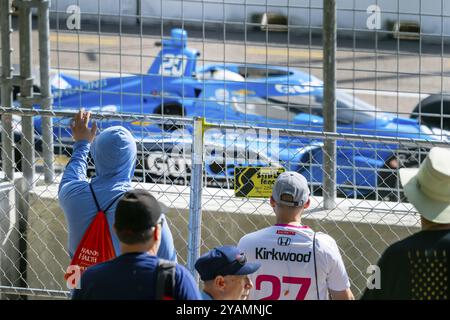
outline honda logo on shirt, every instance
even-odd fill
[[[291,242],[291,239],[287,237],[279,237],[278,240],[278,245],[281,246],[289,246]]]

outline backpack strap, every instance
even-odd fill
[[[123,196],[123,193],[120,194],[115,198],[113,200],[106,208],[103,212],[106,213],[112,206],[115,202]]]
[[[101,212],[106,213],[106,211],[110,209],[113,204],[121,197],[122,197],[123,193],[119,194],[116,198],[114,198],[112,202],[107,206],[105,210],[101,210],[100,206],[99,205],[98,201],[96,197],[91,184],[89,184],[90,190],[92,194],[97,208],[97,212]]]
[[[92,194],[97,208],[97,212],[102,211],[100,208],[99,204],[96,197],[92,187],[92,184],[89,184],[89,187]]]
[[[176,263],[172,261],[162,259],[158,259],[158,264],[156,272],[156,281],[155,300],[174,300],[175,287],[175,283]]]
[[[317,265],[316,256],[316,232],[314,232],[313,241],[313,252],[314,262],[315,280],[316,286],[317,300],[320,300],[319,294],[318,279]]]

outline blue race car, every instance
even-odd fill
[[[162,115],[169,119],[174,116],[194,117],[199,116],[212,123],[234,123],[269,128],[323,131],[323,82],[315,77],[296,69],[282,67],[251,64],[218,64],[197,68],[198,51],[187,47],[187,32],[181,29],[173,29],[171,38],[162,40],[162,48],[146,75],[135,75],[84,82],[60,73],[51,81],[55,110],[77,110],[81,107],[96,112],[100,111],[113,113]],[[217,129],[206,132],[205,140],[206,148],[205,172],[210,184],[231,187],[233,183],[233,175],[235,166],[282,166],[289,170],[295,170],[305,175],[316,191],[320,192],[323,176],[323,139],[277,135],[277,131],[226,131]],[[347,196],[360,196],[367,197],[374,194],[374,190],[383,197],[391,195],[393,188],[398,188],[396,170],[403,166],[417,166],[426,154],[426,150],[412,146],[403,147],[393,144],[337,141],[337,177],[338,191]],[[138,179],[176,183],[187,183],[190,175],[190,152],[192,128],[169,124],[159,126],[147,121],[122,121],[104,120],[99,123],[100,128],[120,124],[125,126],[134,133],[139,144],[140,158],[137,169]],[[446,132],[420,125],[417,120],[402,118],[378,110],[373,106],[339,90],[337,96],[337,132],[370,135],[438,140],[446,139]],[[69,119],[53,119],[56,148],[57,152],[70,152],[71,138]],[[35,117],[35,127],[39,137],[41,130],[40,117]]]

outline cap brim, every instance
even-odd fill
[[[162,214],[167,214],[169,210],[169,209],[166,205],[159,201],[158,200],[159,207],[160,205],[161,213]]]
[[[403,186],[404,193],[408,200],[424,218],[432,222],[443,224],[450,223],[450,202],[443,202],[432,199],[426,195],[420,190],[417,179],[417,173],[420,169],[403,168],[399,170],[400,180]]]
[[[236,275],[248,275],[253,273],[257,271],[261,266],[261,264],[257,262],[253,262],[255,263],[247,263],[235,273],[233,274]]]

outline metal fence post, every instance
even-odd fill
[[[31,21],[31,10],[29,1],[16,1],[15,4],[19,5],[19,31],[20,53],[20,73],[21,83],[20,94],[21,108],[32,108],[33,82],[31,68],[32,64],[31,57],[31,30],[32,26]],[[22,116],[22,125],[23,135],[21,143],[21,150],[23,154],[22,162],[23,174],[31,188],[33,188],[34,182],[34,164],[35,160],[34,147],[34,125],[32,116]]]
[[[41,108],[47,110],[52,110],[51,104],[50,73],[50,53],[49,26],[49,6],[50,4],[48,0],[42,0],[38,9],[39,48],[40,70]],[[54,179],[54,166],[53,143],[53,137],[52,118],[46,116],[42,118],[42,130],[44,167],[45,183],[51,183]]]
[[[12,107],[12,86],[11,50],[11,15],[10,11],[11,5],[11,0],[0,1],[0,29],[2,48],[2,63],[1,86],[1,102],[3,106],[7,108]],[[14,176],[14,165],[13,138],[12,115],[3,114],[1,118],[2,122],[2,131],[1,135],[2,147],[2,151],[1,155],[2,159],[2,168],[8,180],[13,180]]]
[[[202,206],[202,192],[203,170],[203,159],[204,119],[196,117],[194,120],[193,139],[192,162],[192,170],[190,188],[189,222],[188,230],[189,234],[188,247],[188,256],[187,267],[198,283],[198,275],[195,269],[194,265],[200,254],[201,238]]]
[[[335,59],[337,39],[336,36],[336,0],[323,0],[323,54],[324,58],[323,62],[324,96],[324,131],[329,132],[336,132],[336,79],[335,75],[336,71]],[[324,208],[328,210],[335,208],[336,192],[336,140],[325,139],[324,144],[323,169],[324,170],[323,181]]]
[[[0,271],[0,286],[11,286],[19,283],[14,281],[15,279],[19,279],[20,275],[15,265],[19,258],[19,254],[14,245],[18,246],[18,242],[19,236],[16,231],[16,212],[14,208],[14,185],[10,182],[0,182]],[[0,299],[14,299],[14,296],[9,296],[0,291]]]
[[[14,245],[17,257],[15,261],[16,265],[16,270],[18,270],[17,286],[22,287],[27,287],[27,275],[28,253],[27,247],[28,245],[27,239],[28,219],[30,208],[30,186],[28,181],[25,177],[14,180],[16,215],[16,226],[14,230],[15,236],[11,239],[16,239]],[[27,296],[22,296],[21,299],[26,300]]]
[[[23,135],[21,141],[23,179],[19,179],[16,184],[16,207],[18,211],[19,218],[18,225],[18,231],[21,236],[18,249],[20,254],[20,259],[18,264],[18,268],[20,273],[20,287],[27,287],[27,235],[28,213],[30,208],[29,201],[29,194],[35,184],[34,177],[35,150],[34,149],[34,124],[32,116],[22,116],[22,131]],[[32,27],[31,2],[27,1],[18,1],[14,2],[19,6],[19,35],[20,57],[20,96],[19,100],[23,109],[32,109],[33,93],[32,62],[31,58],[32,42],[31,35]],[[26,300],[26,297],[21,298]]]
[[[2,206],[0,210],[0,263],[1,267],[0,286],[20,287],[24,288],[28,286],[26,281],[27,275],[27,244],[26,237],[28,221],[28,215],[29,207],[28,203],[29,197],[29,190],[27,181],[23,177],[15,180],[13,185],[4,184],[0,186],[0,190]],[[4,297],[11,299],[27,299],[25,297],[5,295]],[[6,198],[3,197],[7,194]]]

